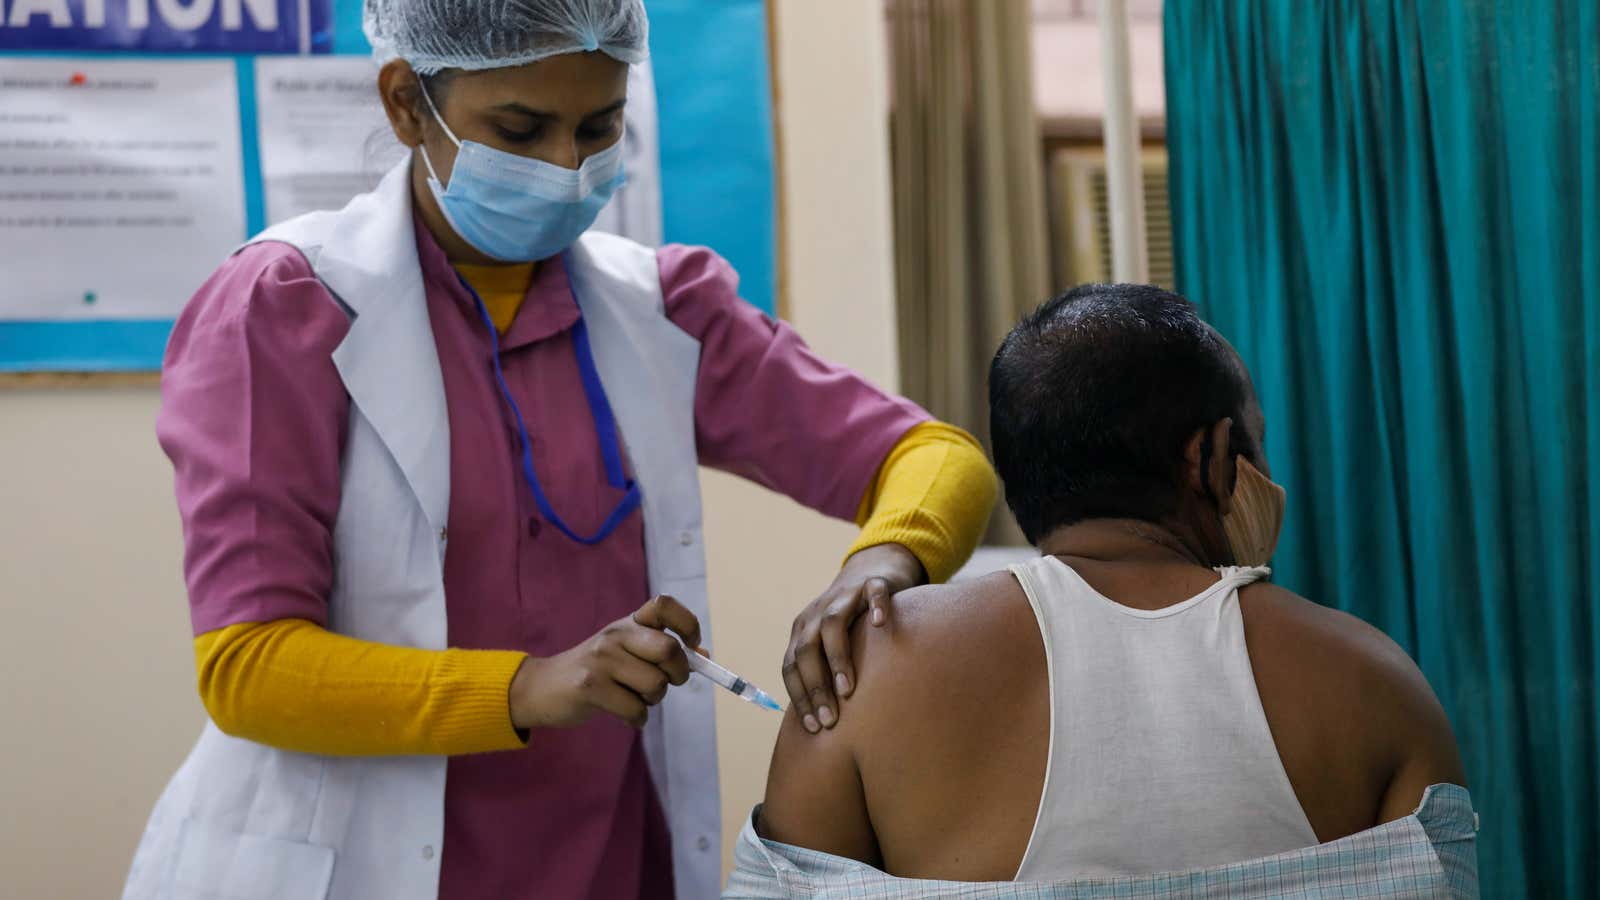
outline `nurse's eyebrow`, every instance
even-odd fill
[[[494,110],[509,112],[528,116],[537,119],[560,119],[557,114],[534,109],[514,100],[494,106]],[[600,117],[614,113],[624,107],[626,103],[626,98],[617,101],[599,110],[587,114],[584,118],[589,119]]]
[[[601,109],[587,115],[584,119],[591,119],[606,116],[614,113],[623,108],[627,102],[625,97]]]
[[[492,109],[519,114],[539,119],[552,119],[559,118],[556,114],[533,109],[515,101],[495,105]]]

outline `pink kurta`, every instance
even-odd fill
[[[197,293],[175,326],[165,365],[158,435],[176,470],[193,626],[197,634],[235,623],[298,617],[323,623],[335,566],[331,534],[340,499],[340,464],[350,402],[331,358],[349,322],[298,252],[283,244],[251,246],[227,261]],[[512,649],[547,657],[574,646],[648,598],[642,519],[636,510],[601,544],[586,547],[568,539],[539,516],[518,468],[518,436],[492,378],[490,334],[442,251],[419,221],[415,233],[444,383],[451,436],[450,542],[443,572],[451,646]],[[812,353],[792,329],[739,300],[734,270],[708,249],[669,245],[658,256],[668,318],[703,345],[694,406],[700,462],[740,474],[834,517],[851,518],[887,451],[927,414]],[[580,728],[534,732],[526,750],[451,758],[447,778],[440,898],[584,898],[669,897],[672,892],[670,844],[636,731],[601,715]],[[540,266],[521,309],[500,342],[501,365],[530,433],[535,467],[555,511],[580,534],[593,533],[621,496],[606,479],[570,336],[579,314],[559,259]]]

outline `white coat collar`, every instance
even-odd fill
[[[316,266],[318,275],[353,317],[351,328],[332,356],[357,412],[366,417],[394,457],[419,500],[431,526],[442,532],[448,516],[450,444],[445,392],[416,245],[411,204],[410,157],[391,169],[373,192],[359,196],[346,207],[323,242]]]

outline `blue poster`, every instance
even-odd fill
[[[741,295],[758,308],[773,312],[776,289],[775,179],[765,3],[761,0],[647,0],[659,118],[662,219],[666,241],[707,245],[727,258],[741,275]],[[168,55],[230,59],[236,65],[243,176],[240,186],[248,234],[265,226],[254,59],[257,55],[369,54],[361,29],[362,0],[0,0],[0,57],[105,56],[147,60]],[[159,367],[171,319],[69,319],[8,316],[0,307],[0,371],[149,371]],[[8,97],[0,90],[0,122],[4,121]],[[0,198],[0,221],[8,202]]]
[[[332,0],[0,0],[0,51],[89,51],[284,54],[326,53],[332,49]]]

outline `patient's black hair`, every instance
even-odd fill
[[[1251,389],[1242,365],[1228,344],[1200,319],[1191,301],[1155,286],[1122,284],[1082,284],[1040,306],[1005,337],[992,363],[989,378],[992,440],[997,469],[1005,484],[1007,502],[1028,539],[1035,544],[1055,528],[1091,518],[1130,518],[1156,522],[1175,511],[1181,483],[1184,445],[1196,430],[1231,416],[1235,424],[1229,436],[1234,450],[1259,464],[1259,449],[1241,423]]]

